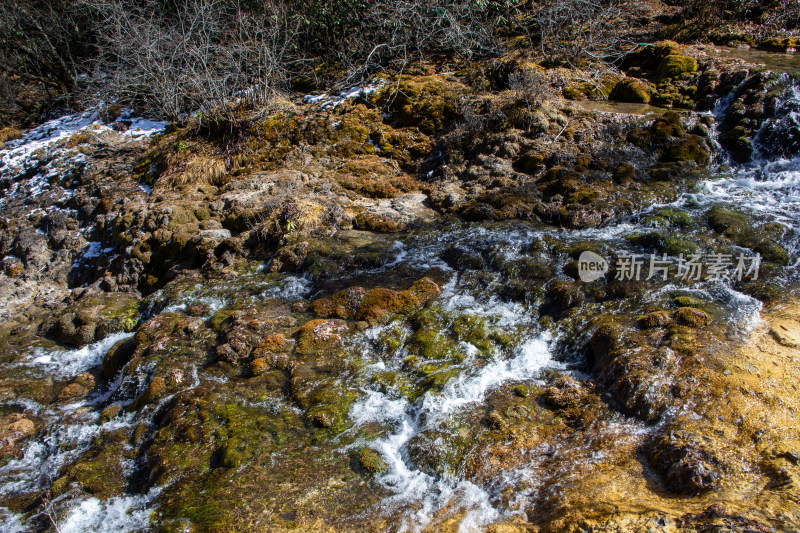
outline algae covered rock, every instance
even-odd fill
[[[666,486],[670,491],[681,494],[694,494],[706,492],[717,487],[722,478],[721,463],[712,451],[692,436],[672,433],[668,435],[660,435],[645,445],[645,453],[650,463],[662,477]]]
[[[625,79],[616,84],[608,99],[622,102],[641,103],[646,104],[650,102],[652,89],[644,82],[636,79]]]
[[[422,307],[432,301],[440,294],[441,290],[435,282],[428,278],[423,278],[413,283],[407,290],[397,290],[382,288],[366,290],[360,287],[352,287],[339,292],[329,298],[323,298],[313,301],[310,309],[319,316],[360,320],[364,320],[372,324],[383,322],[395,314],[407,314]]]
[[[678,323],[696,328],[702,327],[708,324],[711,320],[708,314],[701,310],[691,307],[680,307],[675,313],[675,318]]]
[[[782,265],[787,265],[789,261],[789,255],[787,250],[773,238],[768,227],[758,227],[751,217],[743,213],[717,206],[711,209],[708,214],[708,224],[715,231],[724,235],[732,240],[737,245],[751,249],[757,252],[766,260]]]
[[[606,321],[601,323],[592,336],[589,342],[592,361],[594,368],[601,368],[610,362],[611,359],[620,353],[624,348],[622,327],[618,324],[612,321]]]
[[[670,79],[675,79],[680,77],[685,74],[693,73],[697,71],[698,67],[697,61],[692,57],[676,54],[670,54],[663,59],[656,70],[656,75],[659,80]]]
[[[300,328],[298,335],[296,346],[297,353],[303,355],[310,355],[322,353],[341,347],[343,338],[342,335],[347,332],[349,328],[346,323],[341,320],[332,320],[319,319],[309,321]]]
[[[388,470],[388,466],[386,463],[378,453],[370,448],[365,447],[358,450],[358,457],[359,463],[365,470],[371,474],[379,474]]]
[[[645,329],[667,326],[673,322],[673,320],[669,313],[665,311],[654,311],[656,312],[649,313],[639,318],[637,322],[640,328]]]
[[[584,294],[580,287],[577,283],[569,282],[559,282],[552,285],[548,292],[548,297],[555,306],[559,312],[564,312],[572,308],[579,306],[584,300]]]

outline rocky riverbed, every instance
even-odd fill
[[[786,531],[800,529],[799,326],[797,276],[800,199],[800,83],[790,68],[771,70],[715,52],[664,41],[635,52],[620,72],[590,84],[575,69],[544,69],[520,56],[497,63],[427,63],[338,94],[318,94],[281,102],[262,117],[211,131],[195,123],[171,124],[142,120],[114,104],[57,119],[25,132],[7,132],[0,154],[0,347],[0,523],[5,531],[725,531]],[[587,281],[580,260],[589,251],[608,261],[608,273]]]

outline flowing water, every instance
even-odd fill
[[[436,230],[410,234],[397,241],[381,267],[356,273],[353,278],[379,279],[399,270],[443,279],[441,295],[426,313],[414,319],[448,337],[448,353],[429,373],[409,371],[408,359],[420,355],[414,352],[414,328],[405,318],[365,329],[349,340],[348,351],[363,364],[350,386],[360,395],[349,411],[352,436],[367,427],[379,427],[377,434],[359,438],[345,448],[367,447],[378,453],[388,467],[374,479],[389,495],[368,512],[388,517],[393,531],[420,531],[437,519],[457,517],[462,531],[475,531],[489,523],[528,512],[531,496],[556,489],[543,486],[536,456],[524,467],[507,470],[487,483],[469,479],[459,459],[464,439],[487,399],[501,386],[541,384],[546,372],[556,369],[580,377],[581,354],[570,353],[576,339],[543,321],[542,297],[509,298],[504,295],[516,274],[508,266],[537,254],[558,273],[570,258],[552,251],[547,243],[601,242],[610,252],[637,251],[624,237],[653,227],[648,217],[666,208],[682,209],[698,220],[712,205],[728,205],[753,214],[757,219],[786,226],[783,242],[796,259],[800,236],[800,157],[775,153],[769,139],[800,127],[800,87],[789,83],[776,119],[767,122],[757,136],[755,159],[745,165],[733,165],[720,150],[718,163],[731,165],[726,174],[702,182],[671,204],[657,205],[601,228],[573,231],[522,223],[458,224]],[[97,435],[137,423],[133,413],[100,423],[99,410],[111,397],[129,404],[141,390],[139,385],[115,381],[83,401],[51,407],[23,402],[13,408],[46,419],[46,427],[30,442],[23,456],[0,467],[0,493],[7,495],[48,488],[63,467],[85,452]],[[235,301],[269,299],[292,303],[315,294],[318,289],[308,278],[293,276],[264,279],[255,273],[245,296],[237,291],[245,280],[197,285],[177,295],[162,291],[151,296],[146,316],[183,312],[194,303],[206,306],[206,319]],[[67,492],[52,504],[62,511],[60,532],[145,530],[160,487],[145,492],[103,500]],[[80,350],[37,348],[15,366],[33,379],[71,378],[99,364],[109,348],[128,334],[116,334]],[[648,298],[679,292],[698,296],[725,306],[742,333],[751,328],[762,304],[722,281],[664,285]],[[1,152],[4,166],[18,172],[31,154],[97,121],[94,115],[83,115],[44,126]],[[620,442],[637,441],[649,430],[641,422],[619,415],[607,421],[603,431]],[[19,182],[9,194],[40,194],[46,187],[46,168],[26,182]],[[458,250],[482,257],[481,266],[463,269],[445,260],[448,250]],[[24,531],[33,526],[15,514],[0,508],[0,530]],[[551,464],[562,454],[567,462],[579,457],[587,469],[593,461],[591,452],[564,448],[547,454]],[[480,324],[480,336],[457,333],[462,324]],[[210,378],[199,371],[185,385],[189,389]],[[731,101],[722,101],[715,110],[719,122]],[[439,452],[439,459],[425,465],[425,455]],[[436,387],[422,387],[432,379],[438,379]]]

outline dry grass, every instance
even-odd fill
[[[8,127],[0,129],[0,143],[4,143],[13,140],[18,139],[22,137],[22,133],[19,129],[12,127]]]

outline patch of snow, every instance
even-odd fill
[[[324,93],[317,95],[308,95],[304,97],[303,102],[310,104],[320,104],[320,108],[323,109],[330,107],[335,108],[348,100],[360,97],[365,97],[378,90],[384,86],[384,82],[380,81],[366,86],[356,86],[341,92],[337,95],[332,95]],[[336,124],[331,126],[335,128]]]

